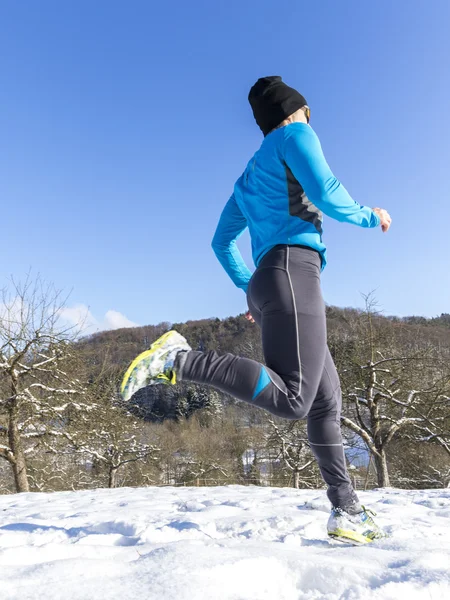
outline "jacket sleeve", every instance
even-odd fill
[[[377,227],[380,223],[380,219],[371,208],[359,205],[350,195],[345,188],[333,174],[325,158],[318,137],[309,125],[297,124],[293,127],[286,127],[286,133],[284,151],[285,162],[303,188],[309,200],[320,210],[325,214],[341,222],[345,222],[364,227]]]
[[[233,193],[223,210],[212,241],[212,247],[219,261],[236,286],[242,289],[246,292],[252,274],[245,263],[237,246],[236,241],[247,227],[247,222],[237,204]]]

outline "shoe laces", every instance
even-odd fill
[[[377,513],[374,511],[365,507],[364,505],[361,505],[364,512],[370,516],[376,516]]]
[[[362,511],[358,513],[352,514],[339,507],[333,509],[334,514],[339,515],[349,515],[349,517],[358,517],[358,514],[361,518],[364,515],[365,518],[363,520],[367,523],[376,526],[371,516],[376,516],[376,512],[368,508],[361,504]]]

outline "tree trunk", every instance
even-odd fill
[[[16,492],[29,492],[29,486],[26,468],[26,462],[19,430],[18,429],[15,416],[16,416],[16,407],[13,407],[10,411],[8,433],[9,443],[14,459],[12,466],[14,476]]]
[[[387,465],[386,454],[384,449],[378,450],[380,456],[373,455],[373,457],[377,475],[378,487],[389,487],[390,483]]]
[[[299,489],[300,485],[300,472],[298,471],[294,471],[293,487],[296,489]]]
[[[109,476],[108,487],[111,488],[115,488],[116,486],[116,480],[118,467],[115,467],[111,465],[109,469]]]

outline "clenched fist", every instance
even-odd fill
[[[251,311],[247,311],[246,315],[245,313],[245,318],[251,322],[251,323],[255,323],[255,322],[250,312]]]
[[[380,218],[380,224],[383,232],[387,232],[391,224],[392,219],[391,218],[389,214],[385,209],[377,208],[373,208],[373,210]]]

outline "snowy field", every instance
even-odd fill
[[[450,490],[408,491],[385,489],[360,494],[362,501],[377,512],[379,522],[392,536],[364,547],[354,547],[327,540],[325,526],[330,511],[325,492],[275,488],[229,486],[209,488],[154,488],[105,490],[0,496],[0,599],[91,600],[131,599],[152,600],[361,600],[450,600]]]

